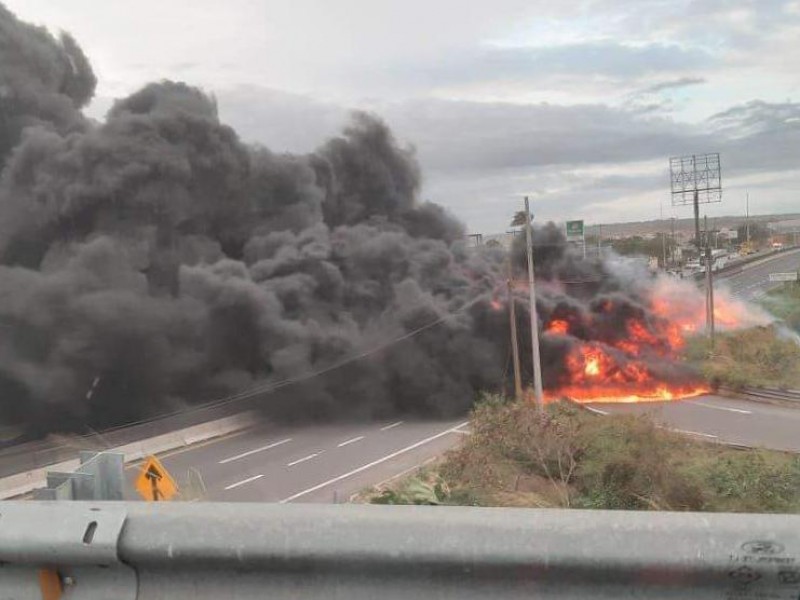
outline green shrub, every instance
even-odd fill
[[[770,291],[767,296],[761,300],[761,305],[771,313],[783,321],[790,327],[800,333],[800,283],[786,283],[781,286]]]
[[[800,458],[796,457],[781,460],[763,451],[727,453],[718,458],[709,470],[707,481],[713,493],[715,510],[772,512],[797,512],[800,508]]]
[[[718,333],[713,350],[705,337],[697,336],[688,340],[684,353],[686,359],[699,369],[706,378],[714,384],[722,384],[737,389],[750,386],[785,387],[800,386],[800,346],[793,340],[780,335],[775,327],[756,327],[750,329]]]
[[[372,498],[373,502],[387,504],[445,504],[494,506],[579,507],[605,509],[788,512],[800,512],[800,457],[777,452],[733,449],[703,442],[661,428],[648,416],[611,415],[600,418],[567,403],[552,404],[541,414],[529,403],[510,402],[498,397],[486,397],[471,414],[471,434],[434,469],[421,472]]]

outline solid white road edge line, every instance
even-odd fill
[[[602,415],[607,415],[610,413],[587,405],[583,405],[585,409],[586,409],[594,413]]]
[[[692,435],[700,436],[715,439],[719,436],[689,430],[670,428],[669,430],[674,432]]]
[[[466,421],[439,433],[419,441],[409,446],[376,460],[343,474],[333,478],[281,500],[281,504],[290,502],[296,499],[343,480],[377,465],[392,459],[405,453],[452,433],[456,430],[470,423]]]
[[[348,445],[359,441],[364,439],[366,437],[364,436],[359,436],[345,441],[338,444],[337,447],[343,447]]]
[[[399,421],[380,428],[380,431],[387,431],[400,425],[404,422],[403,421]]]
[[[752,414],[752,411],[727,407],[717,406],[697,401],[688,401],[687,403],[707,408],[726,411],[743,414]]]
[[[219,461],[219,464],[226,464],[233,461],[258,453],[284,444],[292,441],[292,438],[288,438],[272,443],[268,445],[245,452]]]
[[[261,478],[265,475],[260,474],[254,476],[235,483],[225,487],[224,490],[230,490],[251,482]]]
[[[312,459],[318,456],[323,452],[321,451],[319,452],[313,453],[297,460],[290,462],[285,466],[290,467],[304,462]]]

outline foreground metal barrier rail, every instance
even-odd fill
[[[800,594],[800,516],[471,508],[244,504],[0,502],[0,598],[38,598],[201,599],[210,598],[404,598],[600,598],[797,599]]]

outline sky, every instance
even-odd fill
[[[235,128],[243,139],[280,151],[308,152],[341,130],[353,109],[370,110],[385,119],[401,142],[414,147],[423,170],[422,199],[441,203],[463,221],[471,232],[503,232],[527,194],[537,220],[583,219],[597,223],[691,216],[691,207],[672,207],[669,189],[669,156],[720,152],[723,172],[723,201],[703,208],[708,215],[743,214],[748,193],[752,214],[800,211],[800,0],[546,0],[371,0],[225,0],[139,0],[135,3],[118,0],[5,0],[7,7],[25,21],[73,33],[91,61],[99,80],[96,96],[86,112],[100,120],[114,101],[153,81],[168,79],[194,84],[217,97],[221,119]]]

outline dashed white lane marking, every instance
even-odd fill
[[[728,407],[718,406],[707,404],[703,402],[695,401],[689,401],[688,403],[706,408],[725,411],[743,414],[752,414],[752,411],[747,410]]]
[[[287,463],[286,467],[289,467],[305,462],[314,458],[320,455],[323,452],[316,452],[294,461]]]
[[[599,409],[586,405],[584,405],[584,408],[594,413],[602,415],[607,415],[610,414],[606,411]]]
[[[359,436],[342,442],[337,445],[337,447],[343,447],[356,442],[363,440],[365,436]]]
[[[272,443],[265,446],[248,451],[219,461],[219,464],[226,464],[233,461],[279,446],[287,443],[292,441],[292,438],[288,438]]]
[[[290,502],[294,500],[352,476],[408,452],[442,437],[453,433],[468,424],[468,420],[439,433],[419,441],[411,445],[343,474],[292,495],[280,501],[281,504]]]
[[[387,431],[396,427],[402,424],[404,422],[402,421],[398,421],[396,422],[385,426],[380,428],[380,431]]]
[[[254,476],[235,483],[225,487],[224,490],[230,490],[246,484],[259,479],[263,477],[263,474],[259,474]]]
[[[713,439],[718,439],[718,436],[689,430],[677,429],[669,429],[674,432],[705,437]]]

